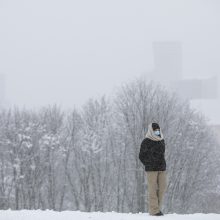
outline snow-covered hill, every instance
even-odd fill
[[[0,211],[0,220],[152,220],[156,219],[175,220],[220,220],[220,214],[204,214],[200,213],[196,214],[181,215],[177,214],[169,214],[162,216],[151,216],[150,217],[148,213],[130,214],[132,213],[124,214],[125,213],[108,212],[104,213],[100,212],[90,212],[70,211],[56,212],[47,210],[45,211],[35,210],[37,211],[29,211],[25,210],[17,211],[5,210],[7,211]]]

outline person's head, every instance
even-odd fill
[[[163,138],[163,134],[160,127],[158,123],[150,123],[148,126],[148,130],[145,136],[150,139],[156,141],[158,141],[163,140],[164,136]]]
[[[152,128],[155,135],[160,136],[160,127],[158,123],[152,123]]]

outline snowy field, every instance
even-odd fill
[[[220,220],[220,214],[200,214],[202,213],[194,214],[183,215],[175,214],[169,214],[162,216],[151,216],[147,213],[132,214],[128,214],[112,212],[108,212],[104,213],[100,212],[91,212],[69,211],[57,212],[46,210],[48,211],[42,211],[38,210],[34,211],[26,211],[28,210],[16,211],[7,210],[5,211],[0,211],[0,220],[143,220],[150,219],[148,220],[158,219],[163,218],[161,219],[172,220]]]

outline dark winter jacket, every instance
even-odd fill
[[[141,146],[139,156],[140,161],[144,164],[145,168],[145,171],[164,171],[166,170],[165,151],[165,144],[164,139],[160,141],[154,141],[148,138],[146,138],[142,141]]]

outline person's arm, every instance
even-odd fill
[[[147,164],[148,159],[149,155],[149,152],[148,147],[149,147],[147,143],[147,141],[148,140],[144,139],[141,144],[139,155],[139,158],[142,163],[142,164],[146,166]]]

